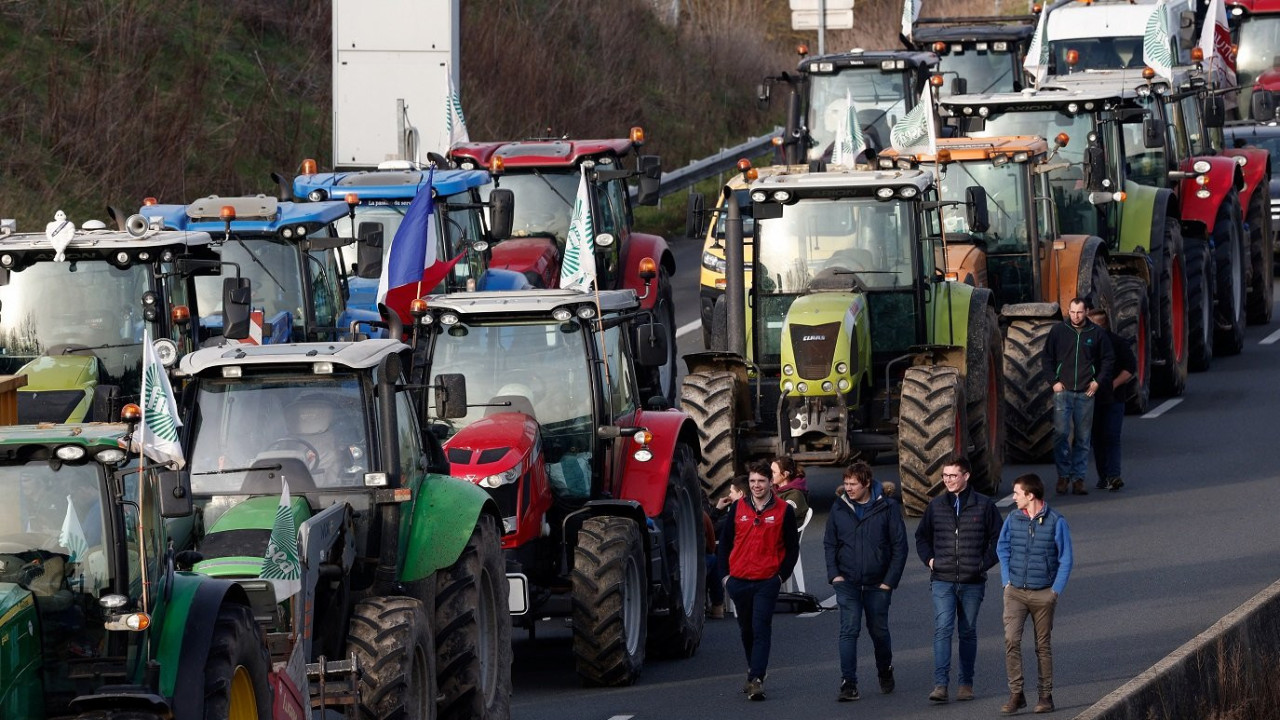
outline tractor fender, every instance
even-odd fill
[[[655,278],[646,298],[644,282],[639,276],[639,262],[646,257],[652,258],[659,266],[667,271],[668,276],[673,276],[676,270],[674,257],[666,240],[658,235],[631,232],[623,252],[622,263],[623,283],[622,287],[635,290],[638,296],[643,297],[641,304],[644,309],[651,309],[655,306],[658,296],[657,279]]]
[[[1122,216],[1118,252],[1124,254],[1141,254],[1155,256],[1156,250],[1162,248],[1164,228],[1163,218],[1169,216],[1178,217],[1178,206],[1172,192],[1165,188],[1156,188],[1126,181],[1125,186],[1126,198],[1121,207]]]
[[[989,287],[987,253],[976,244],[969,242],[950,242],[945,248],[938,246],[935,250],[935,263],[949,273],[956,273],[959,282],[979,287]]]
[[[1004,305],[1000,311],[1000,316],[1009,321],[1021,319],[1050,319],[1059,320],[1063,317],[1060,305],[1056,302],[1041,303],[1017,303]]]
[[[977,288],[961,282],[946,281],[934,285],[934,291],[930,294],[929,309],[926,316],[928,344],[963,347],[967,343],[970,308],[975,294],[990,299],[991,291],[985,288]],[[959,366],[963,374],[963,362]]]
[[[219,609],[225,604],[251,605],[243,589],[233,582],[213,579],[194,573],[181,572],[173,574],[168,593],[162,593],[153,614],[153,623],[158,618],[159,632],[152,636],[153,656],[161,659],[158,691],[163,696],[172,698],[174,718],[204,717],[204,667],[209,654]]]
[[[469,482],[441,474],[430,474],[420,484],[411,509],[408,513],[409,523],[402,533],[401,557],[405,558],[399,579],[404,582],[414,582],[428,577],[437,570],[451,566],[460,556],[473,532],[481,512],[489,512],[498,518],[498,509],[491,497],[481,488]]]
[[[702,372],[729,372],[735,376],[735,400],[737,417],[742,418],[753,417],[748,380],[748,367],[744,358],[736,353],[717,351],[707,351],[683,355],[687,368],[687,375]]]
[[[1060,238],[1068,248],[1075,248],[1076,262],[1065,266],[1064,271],[1075,273],[1075,281],[1070,283],[1064,282],[1061,287],[1058,302],[1061,307],[1066,308],[1073,297],[1089,298],[1094,292],[1092,285],[1092,269],[1095,262],[1100,255],[1105,263],[1107,251],[1104,241],[1095,236],[1071,235]]]
[[[1243,159],[1244,164],[1239,167],[1244,185],[1240,192],[1241,206],[1247,209],[1255,191],[1264,183],[1268,182],[1271,173],[1270,166],[1269,151],[1254,146],[1244,148],[1230,148],[1222,150],[1221,155],[1235,159],[1238,163]]]
[[[663,411],[641,411],[636,414],[635,423],[649,431],[653,435],[649,447],[653,454],[649,461],[640,461],[634,457],[634,444],[630,438],[619,438],[617,442],[627,442],[633,444],[623,454],[619,498],[626,500],[633,500],[639,503],[647,517],[659,517],[663,510],[671,468],[676,446],[683,442],[693,449],[696,461],[700,455],[700,446],[695,425],[688,415],[679,411],[667,410]]]
[[[1182,212],[1181,216],[1184,223],[1193,222],[1207,229],[1206,235],[1212,232],[1218,213],[1218,209],[1231,191],[1243,192],[1245,185],[1240,167],[1234,158],[1222,156],[1188,158],[1182,163],[1180,170],[1190,172],[1194,163],[1207,162],[1211,169],[1207,172],[1209,196],[1205,198],[1196,197],[1196,193],[1203,188],[1193,178],[1183,179],[1179,183]]]

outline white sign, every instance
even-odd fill
[[[825,15],[825,30],[853,29],[853,9],[832,11],[829,2]],[[792,24],[793,30],[819,30],[819,12],[815,10],[792,10]]]

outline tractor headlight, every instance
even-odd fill
[[[851,386],[850,381],[846,378],[841,378],[837,383],[837,387],[840,392],[848,392]]]
[[[160,362],[166,368],[172,367],[178,358],[178,346],[171,338],[159,338],[153,342],[153,347]]]
[[[799,382],[797,385],[798,392],[803,393],[808,393],[808,387],[807,383],[803,382]]]
[[[727,268],[727,263],[725,259],[714,254],[708,251],[704,251],[702,258],[702,267],[716,273],[725,273]]]
[[[834,391],[834,384],[828,380],[823,382],[821,386],[823,391],[828,393]]]
[[[783,374],[789,376],[794,374],[794,367],[788,363],[783,366]]]
[[[1199,174],[1204,174],[1209,172],[1211,168],[1210,163],[1205,160],[1199,160],[1194,163],[1192,167],[1193,171]]]
[[[121,449],[117,448],[109,448],[99,452],[95,455],[95,459],[100,463],[110,465],[118,464],[124,460],[126,456],[125,452]]]
[[[835,369],[838,374],[847,374],[849,369],[847,363],[841,361],[836,364]]]
[[[794,387],[793,383],[789,380],[782,382],[782,390],[787,393],[793,392]]]
[[[519,479],[520,475],[518,466],[510,468],[506,471],[485,477],[479,480],[478,484],[482,487],[494,489],[505,485],[514,483]]]
[[[55,454],[58,459],[65,461],[76,461],[85,457],[86,451],[82,446],[72,445],[66,445],[58,447],[55,451]]]

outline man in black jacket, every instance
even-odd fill
[[[1114,354],[1114,374],[1111,382],[1102,384],[1095,396],[1095,408],[1093,424],[1092,445],[1098,477],[1096,488],[1102,490],[1119,491],[1123,486],[1121,457],[1123,424],[1126,402],[1132,393],[1126,385],[1138,372],[1136,357],[1127,339],[1111,330],[1105,312],[1092,308],[1088,311],[1090,320],[1107,332]]]
[[[1072,494],[1086,495],[1085,478],[1090,453],[1095,394],[1101,385],[1112,382],[1114,355],[1106,331],[1088,320],[1086,313],[1086,301],[1078,297],[1070,300],[1067,319],[1051,328],[1046,339],[1044,358],[1047,373],[1053,380],[1054,404],[1054,456],[1058,477],[1056,489],[1058,494],[1066,493],[1070,482]]]
[[[959,686],[956,699],[961,701],[974,700],[973,684],[977,645],[976,625],[985,590],[988,570],[998,563],[996,548],[1003,520],[991,499],[969,486],[971,466],[966,457],[956,455],[942,467],[942,480],[946,490],[928,504],[915,534],[917,554],[930,569],[935,623],[934,646],[935,686],[928,699],[934,702],[948,702],[952,635],[958,623],[960,669],[958,674]]]
[[[840,612],[839,654],[842,678],[838,698],[842,702],[860,699],[857,684],[857,643],[864,613],[868,631],[873,643],[881,693],[890,693],[894,688],[891,639],[888,624],[888,613],[892,592],[900,580],[906,563],[908,547],[905,525],[898,501],[883,495],[879,484],[873,483],[870,465],[860,461],[852,464],[844,471],[842,492],[834,503],[825,529],[824,544],[828,578],[835,590]]]

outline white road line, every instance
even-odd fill
[[[607,720],[630,720],[636,716],[633,715],[616,715],[611,717]]]
[[[1013,505],[1014,501],[1012,493],[1007,496],[996,502],[997,507],[1007,507]]]
[[[1272,344],[1280,340],[1280,330],[1276,330],[1258,343],[1261,345],[1267,345]]]
[[[676,336],[678,338],[694,331],[701,327],[701,321],[697,320],[686,324],[678,328],[677,327]]]
[[[1163,403],[1140,417],[1140,419],[1151,419],[1156,418],[1183,402],[1183,398],[1173,398]]]

